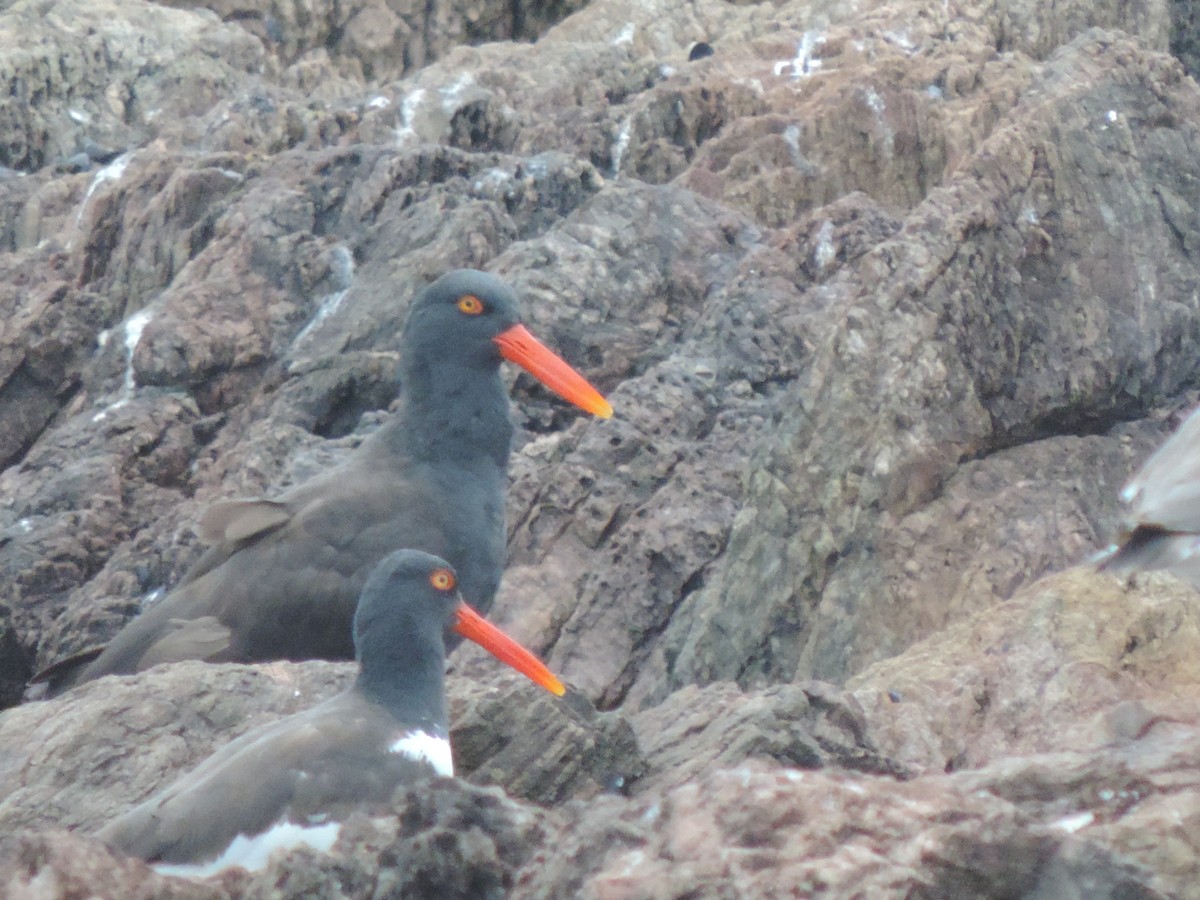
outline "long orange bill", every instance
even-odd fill
[[[532,335],[523,325],[517,324],[498,334],[493,340],[499,346],[502,357],[520,366],[546,386],[564,399],[597,416],[606,419],[612,416],[612,407],[597,390],[567,363]]]
[[[563,696],[566,687],[532,653],[485,619],[464,602],[457,607],[457,617],[453,628],[460,635],[480,645],[501,661],[510,666],[534,682],[557,696]]]

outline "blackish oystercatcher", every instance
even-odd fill
[[[460,599],[454,570],[441,559],[419,551],[405,549],[388,555],[368,576],[352,625],[360,671],[354,686],[311,709],[241,736],[208,758],[199,767],[100,830],[96,836],[115,849],[151,862],[163,873],[206,878],[236,864],[253,871],[264,866],[273,850],[303,843],[322,851],[332,848],[344,820],[351,812],[386,813],[394,788],[423,778],[453,775],[444,682],[445,637],[450,631],[472,640],[549,691],[562,696],[564,687],[533,655],[482,618]]]
[[[504,505],[512,427],[508,398],[499,371],[502,358],[516,363],[562,397],[599,417],[611,417],[611,405],[577,373],[522,326],[514,292],[497,278],[479,271],[457,270],[438,279],[415,298],[401,337],[400,400],[395,414],[340,465],[274,498],[216,502],[202,517],[198,531],[211,546],[169,595],[127,624],[108,644],[55,663],[33,679],[47,683],[49,694],[104,675],[137,672],[159,663],[189,659],[250,662],[278,659],[350,659],[354,653],[350,625],[359,592],[368,573],[387,552],[404,547],[418,548],[449,560],[459,573],[462,593],[481,613],[489,610],[500,580],[505,548]]]
[[[1127,524],[1118,544],[1111,546],[1097,560],[1099,568],[1119,572],[1132,569],[1167,569],[1200,588],[1200,409],[1194,410],[1178,429],[1146,462],[1141,469],[1123,488],[1120,496],[1129,506]]]

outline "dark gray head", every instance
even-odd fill
[[[498,658],[559,697],[565,692],[563,686],[534,656],[465,604],[457,590],[457,575],[445,560],[424,552],[408,549],[390,553],[371,571],[362,591],[354,620],[356,655],[360,665],[358,688],[410,721],[428,721],[441,727],[445,724],[443,680],[446,635],[452,630],[478,644]]]
[[[388,554],[372,571],[363,588],[354,618],[353,631],[357,658],[361,661],[376,646],[395,650],[421,637],[427,640],[436,635],[440,639],[452,627],[461,598],[456,588],[457,577],[453,568],[443,559],[419,550],[405,549]]]
[[[498,369],[502,354],[494,338],[520,322],[520,308],[515,292],[499,279],[481,271],[462,269],[448,272],[423,290],[414,300],[403,330],[401,343],[405,357],[417,356],[433,364],[460,362]]]
[[[448,398],[459,404],[463,395],[489,394],[487,401],[498,407],[507,405],[498,371],[501,358],[515,363],[564,399],[603,419],[612,416],[612,407],[583,377],[521,325],[519,304],[513,291],[499,279],[477,270],[454,270],[438,279],[415,298],[402,334],[402,386],[411,402],[444,407]]]

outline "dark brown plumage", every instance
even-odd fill
[[[500,580],[505,545],[504,502],[512,424],[499,368],[502,357],[520,364],[561,395],[594,414],[607,417],[612,409],[592,387],[520,326],[516,295],[498,279],[478,271],[456,270],[437,280],[415,298],[402,334],[400,401],[396,413],[342,464],[274,499],[231,500],[215,504],[202,518],[199,531],[212,545],[169,595],[127,624],[106,647],[53,665],[34,679],[48,682],[51,693],[106,674],[138,672],[158,663],[188,659],[250,662],[274,659],[351,658],[350,624],[358,594],[370,569],[388,552],[403,547],[418,548],[447,559],[458,569],[463,595],[484,613],[489,609]]]
[[[1167,569],[1200,588],[1200,409],[1192,412],[1179,428],[1146,462],[1122,490],[1121,497],[1129,506],[1125,528],[1118,542],[1108,549],[1098,561],[1099,568],[1118,572],[1133,569]]]
[[[564,687],[533,657],[466,607],[456,589],[454,572],[445,561],[419,551],[405,550],[388,555],[367,579],[353,624],[360,670],[355,686],[311,709],[245,735],[215,753],[200,766],[100,830],[97,836],[114,848],[157,864],[172,874],[206,876],[234,864],[259,869],[273,850],[302,843],[325,851],[335,842],[342,821],[355,810],[386,812],[391,794],[398,786],[436,775],[452,775],[443,671],[446,637],[451,631],[474,640],[545,688],[561,696]]]

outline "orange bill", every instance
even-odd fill
[[[510,666],[534,682],[557,696],[565,695],[565,686],[533,654],[481,616],[467,604],[461,603],[457,609],[457,617],[453,628],[460,635],[480,645],[501,661]]]
[[[521,324],[509,328],[493,338],[504,358],[520,366],[547,387],[569,402],[601,418],[610,418],[613,412],[612,407],[597,390],[567,363],[539,341]]]

